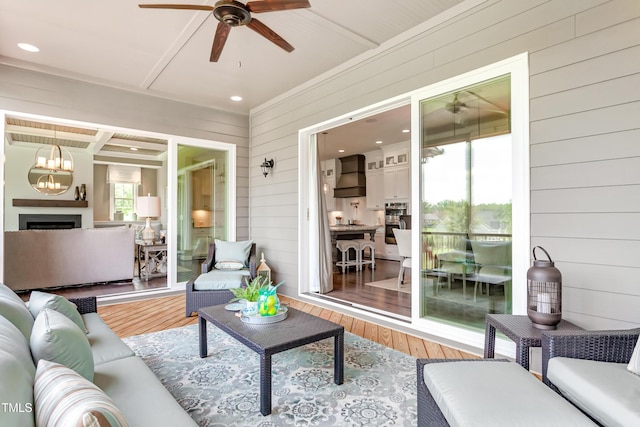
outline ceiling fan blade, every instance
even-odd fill
[[[256,13],[275,11],[287,10],[303,8],[307,8],[311,7],[309,1],[305,0],[270,0],[268,1],[253,1],[249,2],[245,5],[251,12]]]
[[[231,27],[223,22],[219,22],[217,26],[215,35],[211,51],[210,62],[217,62],[220,56],[225,44],[231,29]]]
[[[246,25],[246,26],[269,40],[280,47],[288,52],[292,52],[294,48],[280,36],[263,23],[254,18]]]
[[[198,5],[176,4],[138,4],[139,8],[165,9],[177,9],[194,10],[213,11],[214,7],[206,5]]]

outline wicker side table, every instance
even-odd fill
[[[542,343],[542,330],[534,327],[527,315],[487,314],[486,316],[485,331],[484,358],[494,358],[495,352],[495,347],[496,329],[503,333],[516,344],[516,362],[529,371],[529,349],[532,347],[541,347]],[[561,320],[556,330],[583,330],[578,326],[573,324],[565,320]]]

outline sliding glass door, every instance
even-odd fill
[[[419,178],[420,186],[419,229],[421,272],[420,317],[472,328],[483,328],[485,315],[489,313],[511,313],[512,301],[512,158],[510,76],[504,75],[421,100],[419,104],[420,118],[420,158]]]

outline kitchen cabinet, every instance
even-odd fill
[[[410,200],[410,168],[407,166],[396,166],[394,167],[385,167],[384,172],[384,198],[387,200]]]
[[[375,237],[374,246],[375,254],[376,258],[384,258],[385,252],[384,228],[380,228],[376,230]]]
[[[382,170],[376,170],[378,171],[367,172],[366,177],[366,189],[367,193],[366,200],[366,205],[367,209],[380,210],[384,209],[385,198],[384,187],[384,174]]]
[[[339,162],[337,159],[330,159],[321,162],[322,173],[323,175],[325,197],[328,211],[333,211],[340,210],[341,204],[341,200],[337,199],[333,196],[337,180],[338,170],[337,166]]]
[[[365,153],[364,154],[366,159],[365,162],[366,167],[365,171],[366,175],[366,205],[367,209],[376,210],[380,210],[384,209],[384,179],[383,170],[384,166],[383,153],[380,149]]]
[[[211,204],[212,174],[210,168],[204,168],[192,172],[192,210],[211,210]]]

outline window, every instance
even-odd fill
[[[113,200],[112,198],[111,212],[114,220],[134,220],[135,208],[135,197],[137,184],[127,183],[112,183],[112,188]],[[122,213],[122,218],[120,218],[118,213]]]

